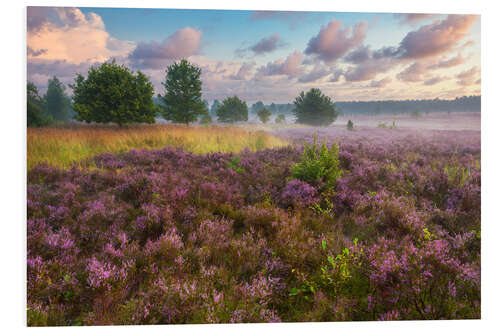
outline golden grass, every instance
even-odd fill
[[[27,128],[27,164],[28,170],[40,163],[66,168],[74,164],[82,166],[87,164],[85,160],[100,153],[107,152],[115,153],[127,151],[131,149],[160,149],[167,146],[182,147],[186,150],[198,154],[202,154],[210,152],[239,152],[247,148],[253,151],[269,148],[280,147],[288,145],[286,141],[263,131],[249,130],[243,128],[210,126],[209,127],[195,126],[161,125],[141,125],[123,128],[111,126],[92,126],[81,125],[71,127]]]

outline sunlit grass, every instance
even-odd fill
[[[262,149],[286,146],[288,142],[273,135],[259,130],[232,127],[159,125],[145,125],[122,128],[111,126],[81,126],[63,128],[27,128],[27,164],[28,170],[40,163],[66,168],[74,164],[82,164],[87,159],[100,153],[108,152],[115,153],[127,151],[131,149],[160,149],[167,146],[182,147],[186,150],[198,154],[202,154],[210,152],[239,152],[247,148],[253,151]]]

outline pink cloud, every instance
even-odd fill
[[[420,22],[424,20],[425,20],[439,16],[436,14],[432,14],[412,13],[403,13],[399,14],[393,14],[398,18],[399,18],[401,24],[404,24],[415,25]]]
[[[273,62],[269,62],[267,65],[260,67],[257,74],[261,76],[287,75],[291,77],[299,75],[303,72],[303,68],[300,66],[304,58],[304,57],[300,51],[296,50],[296,51],[288,56],[285,60],[279,59]]]
[[[423,64],[419,62],[416,62],[409,66],[397,75],[397,78],[402,81],[407,82],[418,82],[423,80],[422,75],[426,74],[428,72],[427,67]]]
[[[249,63],[243,63],[236,74],[233,74],[228,77],[229,79],[234,80],[246,80],[252,70],[255,66],[255,62],[251,62]]]
[[[457,66],[462,64],[466,61],[465,60],[460,53],[457,56],[446,60],[442,60],[438,62],[435,64],[429,66],[429,70],[430,69],[449,68]]]
[[[416,59],[434,56],[447,52],[453,49],[462,39],[466,37],[468,29],[470,28],[476,19],[476,15],[448,15],[446,19],[435,22],[431,24],[422,26],[418,30],[408,33],[401,42],[399,50],[401,57],[406,58]]]
[[[366,22],[357,23],[354,27],[347,27],[341,30],[342,21],[332,20],[327,26],[323,26],[318,34],[309,40],[305,53],[317,55],[320,59],[326,62],[331,62],[340,58],[346,54],[350,50],[361,45],[365,39],[366,33]]]
[[[33,58],[56,61],[66,61],[71,63],[94,62],[102,62],[107,60],[111,57],[119,57],[124,56],[130,52],[134,46],[133,42],[119,40],[113,37],[105,30],[105,26],[100,16],[94,13],[84,14],[79,8],[61,7],[28,7],[28,29],[27,34],[28,62]]]
[[[381,80],[375,81],[376,80],[371,81],[370,86],[371,87],[377,88],[381,88],[385,87],[391,82],[392,82],[391,78],[387,77]]]
[[[314,82],[327,76],[333,73],[331,71],[328,67],[317,64],[316,64],[312,70],[306,74],[303,75],[298,78],[298,82],[303,83],[307,83]]]
[[[136,67],[145,68],[162,68],[166,66],[174,60],[185,58],[194,55],[199,54],[201,45],[202,32],[191,27],[187,27],[176,31],[170,36],[160,43],[153,41],[147,43],[143,42],[139,43],[129,56],[129,58]]]
[[[480,74],[480,70],[476,65],[468,70],[460,72],[460,73],[455,77],[460,80],[456,83],[463,86],[468,86],[474,84],[478,84],[476,77],[477,74]]]

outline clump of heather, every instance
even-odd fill
[[[27,204],[27,266],[28,326],[194,323],[216,323],[360,320],[406,320],[480,318],[480,216],[481,180],[479,135],[436,132],[431,135],[404,135],[398,128],[390,132],[378,129],[383,134],[358,131],[328,137],[328,142],[338,145],[323,152],[337,159],[333,169],[342,171],[335,175],[319,170],[320,177],[300,179],[293,166],[305,162],[302,145],[235,154],[212,153],[197,155],[179,149],[137,150],[116,154],[101,154],[88,163],[98,167],[59,169],[43,165],[34,166],[28,173]],[[313,142],[312,135],[288,133],[302,140]],[[325,184],[331,179],[332,190],[325,191]],[[327,138],[328,130],[321,130],[318,136]]]

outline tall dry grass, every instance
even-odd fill
[[[27,129],[27,165],[28,169],[40,163],[66,168],[74,164],[80,165],[87,164],[85,160],[100,153],[107,152],[117,153],[127,151],[131,149],[159,149],[167,146],[180,147],[197,154],[202,154],[210,152],[239,152],[247,148],[253,151],[269,148],[279,147],[287,145],[286,141],[263,131],[248,130],[240,128],[211,126],[207,127],[195,126],[161,125],[142,125],[122,128],[111,126],[97,126],[80,125],[68,127],[33,128]]]

